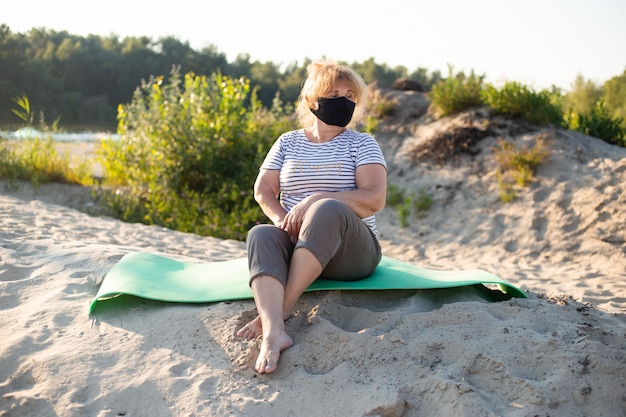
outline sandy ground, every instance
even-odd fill
[[[429,119],[422,95],[410,92],[389,94],[401,110],[376,133],[389,163],[389,182],[409,190],[425,190],[433,199],[433,205],[423,218],[411,217],[408,227],[400,227],[396,210],[389,206],[377,216],[384,254],[424,267],[444,269],[480,268],[494,273],[527,292],[529,298],[490,303],[476,296],[470,289],[415,291],[336,291],[305,294],[286,326],[296,345],[284,351],[276,373],[258,376],[251,368],[259,343],[236,338],[235,331],[256,314],[252,300],[195,305],[166,303],[131,298],[122,303],[102,304],[91,317],[87,309],[105,275],[126,253],[141,250],[197,262],[226,260],[245,256],[245,244],[177,232],[158,227],[125,223],[100,215],[88,189],[48,184],[35,191],[24,183],[15,191],[0,185],[0,416],[406,416],[623,416],[626,409],[626,192],[626,150],[573,132],[525,127],[492,119],[477,111],[439,120]],[[537,171],[534,184],[518,191],[518,199],[506,205],[500,201],[492,148],[502,136],[523,145],[540,137],[549,138],[552,155]],[[416,149],[459,127],[483,126],[491,119],[490,135],[443,163],[415,159]]]

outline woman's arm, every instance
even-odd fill
[[[386,203],[387,177],[387,170],[382,164],[367,164],[356,167],[355,176],[357,189],[353,191],[330,193],[324,197],[329,197],[334,198],[343,202],[351,208],[359,217],[364,218],[369,216],[383,209]]]
[[[254,185],[254,197],[264,213],[276,226],[280,227],[285,217],[286,212],[278,200],[280,189],[279,179],[280,171],[278,170],[274,170],[260,169]]]
[[[348,191],[319,193],[309,196],[293,207],[287,214],[282,221],[282,228],[292,235],[297,236],[305,214],[312,203],[324,198],[330,198],[338,200],[342,202],[352,209],[359,217],[364,218],[369,216],[383,209],[386,202],[387,174],[386,168],[380,164],[368,164],[357,167],[355,173],[355,177],[357,189]]]

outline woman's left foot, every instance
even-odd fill
[[[241,337],[247,340],[253,340],[262,335],[262,326],[261,321],[259,316],[258,316],[243,327],[236,332],[237,336]]]

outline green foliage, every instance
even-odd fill
[[[0,142],[0,177],[11,181],[18,180],[30,181],[35,186],[45,183],[55,182],[88,185],[92,183],[88,160],[78,164],[73,164],[68,154],[59,154],[51,137],[23,140],[17,143]]]
[[[472,70],[470,76],[466,76],[463,72],[453,75],[451,66],[449,66],[449,76],[447,79],[440,81],[432,87],[430,98],[435,107],[445,116],[459,112],[483,104],[482,95],[483,84],[482,86],[483,77],[475,75]]]
[[[423,188],[417,193],[413,190],[408,197],[405,189],[392,184],[388,184],[386,202],[389,207],[395,207],[397,211],[398,216],[401,227],[408,227],[411,213],[414,212],[417,218],[423,218],[428,210],[430,209],[433,203],[432,197],[427,194]]]
[[[413,208],[414,208],[417,217],[420,218],[424,217],[426,213],[431,207],[433,203],[432,197],[426,193],[425,189],[421,188],[418,194],[414,198]]]
[[[406,68],[401,66],[394,68],[390,68],[385,64],[377,64],[372,56],[371,58],[361,63],[355,62],[349,65],[363,77],[364,81],[368,84],[376,81],[386,85],[390,85],[398,78],[406,77],[408,72]]]
[[[565,96],[563,102],[563,107],[566,111],[564,119],[564,124],[568,129],[582,132],[590,136],[596,137],[618,146],[626,147],[626,71],[620,76],[614,77],[607,81],[602,88],[590,81],[586,81],[579,75],[574,83],[572,91]]]
[[[34,114],[33,116],[30,106],[30,102],[27,96],[24,93],[22,96],[16,97],[15,96],[14,100],[19,107],[19,109],[12,109],[12,112],[19,118],[23,121],[26,126],[31,126],[33,123]]]
[[[410,74],[408,78],[415,80],[422,86],[424,87],[425,91],[430,91],[435,84],[436,84],[443,79],[439,70],[435,70],[430,74],[428,74],[429,70],[422,67],[420,67]]]
[[[409,218],[411,210],[411,204],[412,200],[411,197],[406,197],[405,201],[397,207],[397,210],[400,227],[405,228],[409,226],[408,218]]]
[[[365,124],[363,128],[364,131],[372,135],[375,133],[378,128],[379,124],[379,119],[370,115],[368,115],[365,120]]]
[[[487,85],[483,91],[483,96],[484,102],[498,114],[523,118],[532,123],[540,125],[550,125],[561,126],[563,122],[563,113],[560,101],[558,95],[545,90],[538,92],[522,84],[515,82],[507,82],[500,90],[492,85]]]
[[[592,80],[585,80],[583,76],[579,74],[574,82],[570,91],[565,96],[563,100],[563,108],[568,112],[572,112],[578,114],[589,114],[595,105],[602,96],[602,87],[596,85]]]
[[[499,140],[499,146],[493,149],[498,167],[497,176],[501,194],[501,200],[506,203],[513,201],[516,195],[514,185],[516,184],[523,187],[530,185],[533,179],[535,168],[545,161],[549,157],[550,153],[545,139],[541,136],[536,139],[534,146],[526,146],[518,147],[513,141]]]
[[[369,111],[374,117],[379,118],[383,118],[388,116],[392,114],[395,108],[395,104],[391,101],[387,99],[383,98],[371,104]]]
[[[626,70],[624,70],[623,74],[613,77],[607,81],[605,83],[603,87],[604,93],[602,98],[606,106],[612,117],[621,119],[621,126],[626,130]]]
[[[378,128],[381,119],[393,113],[395,105],[392,101],[384,97],[375,96],[370,98],[367,104],[366,116],[364,126],[357,125],[357,129],[361,129],[368,133],[373,134]]]
[[[505,176],[503,175],[502,171],[498,170],[497,173],[497,178],[500,190],[500,198],[503,203],[511,203],[516,199],[517,195],[514,187],[514,183],[509,181],[505,180]]]
[[[98,158],[105,172],[105,183],[119,187],[107,196],[109,203],[124,220],[155,224],[177,230],[218,237],[243,240],[247,231],[253,224],[263,221],[264,215],[253,198],[252,187],[260,165],[270,146],[280,133],[295,127],[295,122],[285,116],[287,112],[277,98],[270,110],[263,107],[251,89],[249,81],[243,78],[235,79],[217,74],[207,77],[187,73],[182,79],[177,71],[173,70],[168,83],[161,76],[144,83],[136,91],[131,103],[119,107],[118,114],[120,140],[104,142],[99,151]]]
[[[243,77],[250,80],[251,88],[258,88],[258,97],[265,107],[270,107],[277,93],[283,102],[293,104],[296,100],[306,76],[306,67],[311,61],[308,57],[302,62],[288,63],[284,66],[270,62],[252,61],[248,54],[239,54],[234,61],[228,62],[225,55],[212,45],[195,50],[186,42],[182,42],[171,36],[155,39],[145,36],[121,38],[115,35],[105,37],[90,35],[86,37],[37,27],[24,33],[13,33],[7,25],[0,23],[0,67],[2,71],[0,82],[0,123],[10,125],[13,117],[10,113],[11,98],[23,92],[30,97],[33,105],[32,114],[46,113],[52,120],[62,117],[65,129],[115,130],[118,104],[131,101],[135,88],[142,79],[165,74],[165,82],[172,66],[179,66],[182,73],[192,72],[204,75],[219,73],[235,78]],[[390,86],[396,79],[407,76],[408,70],[401,66],[391,68],[371,58],[364,62],[351,64],[368,83],[376,81]],[[419,81],[427,88],[441,76],[436,72],[431,76],[423,69],[418,69]]]
[[[577,122],[575,117],[570,122],[572,128],[591,136],[599,138],[609,143],[621,146],[626,148],[626,128],[622,127],[624,120],[617,117],[613,117],[605,105],[603,100],[599,100],[588,115],[579,115]]]
[[[233,62],[228,62],[225,55],[211,45],[199,50],[192,49],[189,44],[168,36],[155,40],[145,36],[120,38],[114,35],[106,37],[90,35],[86,37],[50,30],[35,28],[24,33],[13,33],[7,25],[0,23],[0,67],[2,71],[0,82],[0,121],[8,130],[13,128],[13,115],[10,110],[14,96],[24,94],[31,98],[30,117],[44,113],[52,120],[62,120],[66,130],[115,130],[118,104],[130,102],[137,84],[153,75],[168,74],[173,65],[180,66],[182,73],[208,74],[219,73],[235,78],[243,77],[250,80],[251,88],[258,88],[258,97],[265,107],[270,107],[277,93],[283,102],[291,104],[295,102],[306,75],[306,66],[311,62],[310,58],[282,66],[267,62],[252,61],[248,54],[239,54]],[[406,77],[416,80],[427,90],[436,90],[430,97],[441,101],[440,108],[448,114],[482,103],[476,92],[483,77],[466,76],[462,73],[453,75],[450,67],[448,76],[445,80],[437,70],[430,74],[426,68],[418,68],[411,72],[401,66],[392,68],[371,58],[363,62],[351,64],[368,83],[376,81],[382,85],[390,85],[399,78]],[[612,116],[626,119],[626,71],[622,75],[612,78],[603,85],[605,104]],[[595,104],[592,98],[597,94],[598,87],[582,80],[574,85],[574,91],[565,98],[564,110],[586,115],[591,110],[585,103]]]
[[[393,184],[388,184],[387,189],[386,204],[391,207],[396,207],[404,201],[405,190]]]
[[[39,127],[44,133],[37,137],[12,143],[5,141],[0,142],[0,177],[7,179],[12,182],[16,180],[26,180],[37,186],[43,183],[56,182],[89,185],[93,183],[90,173],[90,161],[86,160],[75,164],[67,153],[61,155],[57,150],[55,143],[51,136],[45,133],[51,129],[44,123],[42,114]],[[33,116],[30,105],[30,101],[26,95],[22,95],[13,99],[19,108],[11,111],[29,127],[33,124]]]

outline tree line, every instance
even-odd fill
[[[9,130],[22,126],[23,122],[13,115],[17,98],[27,97],[31,107],[32,125],[57,126],[62,130],[116,130],[118,105],[130,102],[142,82],[160,76],[166,83],[174,70],[181,74],[190,73],[209,76],[215,74],[249,80],[261,103],[269,109],[277,96],[284,103],[295,103],[311,59],[284,65],[268,62],[252,61],[249,54],[239,54],[232,63],[212,44],[200,50],[193,49],[189,44],[170,36],[155,40],[149,37],[79,36],[63,31],[34,28],[25,33],[13,33],[8,25],[0,24],[0,130]],[[605,106],[612,117],[621,118],[621,127],[626,129],[626,67],[624,72],[599,85],[579,75],[573,82],[570,91],[564,94],[556,87],[552,87],[551,95],[562,96],[564,111],[582,115],[589,114],[600,101]],[[362,62],[347,63],[361,74],[366,82],[390,86],[398,79],[407,78],[414,82],[424,91],[453,78],[460,79],[476,77],[482,80],[485,75],[454,73],[450,65],[446,75],[420,67],[411,71],[403,66],[389,67],[370,58]]]
[[[0,126],[15,126],[20,121],[12,115],[16,97],[27,96],[30,102],[32,114],[45,117],[45,123],[49,125],[58,120],[59,126],[77,128],[93,128],[116,130],[117,105],[130,102],[134,92],[143,81],[153,76],[164,76],[166,81],[175,66],[181,74],[190,72],[200,75],[218,74],[235,78],[244,77],[256,88],[259,100],[269,108],[278,93],[282,102],[289,103],[295,102],[306,75],[306,66],[312,61],[308,59],[301,63],[294,62],[284,66],[271,62],[252,61],[248,54],[239,54],[232,63],[213,44],[196,51],[189,44],[170,36],[155,40],[149,37],[79,36],[63,31],[34,28],[25,33],[14,33],[5,23],[0,28]],[[351,64],[363,77],[367,83],[376,81],[389,86],[397,79],[406,77],[416,80],[426,91],[442,77],[438,70],[431,73],[425,68],[419,68],[411,72],[404,66],[390,67],[371,58],[365,62]]]

